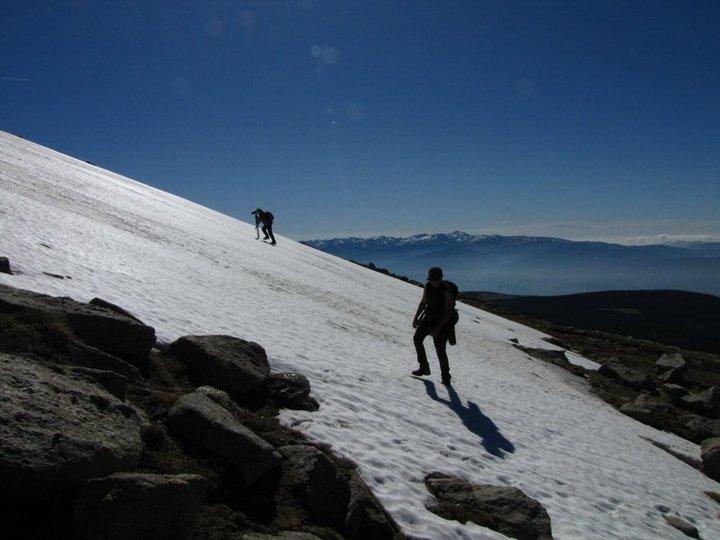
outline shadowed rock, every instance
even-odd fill
[[[0,502],[6,505],[21,505],[39,500],[56,499],[70,493],[87,479],[120,471],[131,470],[137,466],[142,452],[141,428],[146,422],[144,416],[83,376],[59,372],[19,356],[13,356],[0,353],[0,426],[0,476],[2,483]]]
[[[12,275],[12,273],[10,263],[8,258],[6,257],[0,257],[0,273],[4,273],[7,274]]]
[[[347,480],[340,474],[331,460],[315,447],[302,445],[295,445],[279,448],[284,458],[281,485],[295,496],[314,521],[320,524],[331,526],[337,530],[342,531],[345,521],[350,492]]]
[[[194,385],[209,385],[228,392],[239,397],[261,386],[270,372],[270,368],[265,351],[259,344],[228,336],[211,335],[207,336],[183,336],[169,346],[169,352],[188,365],[191,379]]]
[[[170,475],[160,474],[118,473],[106,477],[89,480],[83,489],[75,506],[74,521],[77,532],[86,540],[124,540],[134,538],[151,538],[161,540],[170,540],[190,538],[193,524],[205,499],[208,483],[204,477],[190,474]]]
[[[702,471],[708,476],[716,481],[720,481],[720,437],[715,437],[703,441],[701,445],[701,449]]]
[[[677,353],[665,353],[659,358],[655,364],[655,369],[658,375],[670,370],[677,370],[680,372],[684,372],[687,366],[683,356]]]
[[[690,537],[695,538],[700,538],[698,529],[694,526],[679,517],[663,515],[663,517],[668,524],[680,531],[684,534]]]
[[[314,411],[319,408],[317,402],[309,396],[311,390],[309,381],[303,374],[284,372],[282,373],[270,373],[266,381],[268,393],[270,397],[274,398],[281,407]]]
[[[529,497],[520,490],[512,487],[487,485],[474,485],[463,479],[439,473],[432,473],[424,480],[431,494],[437,499],[437,503],[428,505],[429,510],[447,519],[453,519],[463,523],[471,521],[481,526],[490,528],[507,536],[524,540],[552,538],[550,518],[543,506],[536,500]]]
[[[353,539],[361,539],[370,538],[380,540],[389,540],[399,536],[399,529],[392,519],[388,516],[356,472],[352,471],[349,482],[350,494],[343,532],[345,537]]]
[[[625,366],[620,360],[613,358],[603,363],[598,370],[600,374],[617,380],[633,388],[638,389],[652,390],[654,386],[652,379],[647,375],[641,372]]]
[[[250,485],[279,465],[279,457],[270,444],[256,435],[242,424],[232,413],[204,393],[196,392],[179,397],[168,413],[168,424],[174,434],[200,448],[209,455],[221,459],[238,470],[245,484]]]

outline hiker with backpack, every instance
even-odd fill
[[[458,292],[458,288],[454,283],[443,280],[442,268],[434,267],[429,269],[427,280],[421,300],[413,320],[413,326],[416,330],[413,339],[417,354],[419,366],[412,374],[418,376],[431,374],[423,342],[427,336],[432,336],[441,371],[442,384],[449,385],[451,378],[446,348],[448,341],[453,345],[456,343],[454,327],[458,319],[458,315],[455,309],[455,302]]]
[[[262,218],[263,210],[258,207],[252,212],[251,213],[255,218],[256,239],[259,239],[259,228],[261,221],[262,223]]]
[[[271,239],[271,245],[276,245],[276,241],[272,229],[274,218],[273,214],[269,211],[262,211],[261,215],[262,227],[262,231],[264,234],[264,240]]]

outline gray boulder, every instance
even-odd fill
[[[87,479],[120,471],[132,470],[137,466],[143,450],[141,430],[146,421],[143,415],[83,376],[61,373],[23,357],[0,354],[0,450],[0,502],[4,505],[21,505],[44,499],[55,499],[71,493]]]
[[[675,368],[664,371],[662,374],[658,375],[657,379],[660,384],[670,383],[675,384],[683,384],[685,381],[684,375],[685,369]]]
[[[121,400],[124,400],[126,395],[128,382],[128,377],[112,371],[101,370],[78,366],[68,366],[64,371],[78,375],[95,382],[111,394]]]
[[[179,397],[168,413],[168,424],[173,433],[180,438],[200,448],[209,455],[221,459],[238,470],[245,484],[251,485],[279,465],[279,457],[270,444],[256,435],[246,427],[229,411],[202,392],[196,392]]]
[[[10,263],[8,258],[6,257],[0,257],[0,273],[3,273],[12,275],[12,273]]]
[[[677,353],[665,353],[655,362],[655,369],[658,375],[670,370],[678,370],[681,372],[685,370],[687,366],[683,357]]]
[[[236,406],[229,394],[226,392],[210,386],[202,386],[195,389],[195,393],[203,394],[211,399],[216,403],[220,405],[228,411],[232,412]]]
[[[280,406],[292,409],[313,410],[318,410],[318,404],[310,395],[311,388],[308,379],[302,374],[286,372],[280,373],[270,373],[266,381],[268,393],[271,397],[275,399]]]
[[[370,538],[380,540],[389,540],[399,536],[399,529],[395,522],[387,515],[381,506],[355,471],[352,471],[349,481],[350,494],[343,533],[346,538],[355,539],[361,539]]]
[[[620,360],[613,358],[603,363],[597,372],[607,377],[615,379],[632,388],[650,390],[654,389],[654,384],[651,378],[647,375],[634,369],[626,367]]]
[[[670,405],[660,398],[641,393],[634,401],[621,406],[619,411],[641,422],[659,429],[662,429],[664,425],[664,417],[670,409]]]
[[[680,404],[687,409],[715,419],[720,418],[720,389],[716,386],[712,386],[700,394],[691,394],[680,398]]]
[[[81,303],[67,297],[53,297],[11,287],[0,284],[0,314],[10,314],[28,320],[33,320],[38,327],[45,329],[48,325],[65,330],[66,333],[86,345],[135,364],[144,364],[150,350],[155,342],[155,332],[153,328],[142,324],[124,315],[103,307]]]
[[[703,441],[701,445],[701,449],[702,471],[709,477],[717,481],[720,481],[720,436]]]
[[[128,311],[121,307],[108,301],[96,297],[90,300],[89,304],[101,307],[109,310],[124,316],[133,320],[143,325],[145,324],[144,322]]]
[[[663,517],[668,524],[680,531],[684,534],[690,537],[695,538],[700,538],[699,532],[697,528],[684,520],[678,517],[674,516],[663,515]]]
[[[523,539],[552,539],[550,518],[543,506],[536,500],[529,497],[520,490],[512,487],[487,485],[474,485],[463,479],[438,473],[433,473],[425,479],[426,486],[438,502],[427,506],[429,510],[447,519],[453,519],[464,523],[471,521],[481,526],[488,527],[509,537]]]
[[[676,384],[663,384],[660,388],[661,393],[669,399],[672,403],[676,403],[683,397],[689,394],[689,391],[684,387],[680,385]]]
[[[342,531],[345,521],[350,494],[348,482],[339,472],[331,460],[315,447],[302,445],[293,445],[280,448],[284,460],[281,481],[281,486],[293,494],[314,522],[332,527],[338,531]]]
[[[169,346],[169,352],[188,365],[191,380],[196,386],[209,385],[228,392],[239,397],[261,386],[270,372],[270,368],[265,351],[259,344],[228,336],[211,335],[207,336],[183,336]]]
[[[203,476],[188,474],[172,475],[129,473],[118,473],[106,477],[89,480],[81,492],[75,505],[74,522],[76,531],[86,540],[119,540],[147,538],[171,540],[189,538],[195,521],[205,499],[208,483]]]

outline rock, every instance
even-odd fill
[[[663,417],[668,411],[671,406],[661,399],[647,394],[641,394],[635,400],[620,407],[619,411],[641,422],[659,429],[663,429],[664,421]]]
[[[71,366],[65,369],[70,372],[87,378],[94,381],[114,396],[123,401],[126,395],[128,382],[128,377],[112,371],[108,371],[78,366]]]
[[[280,406],[292,409],[315,410],[319,409],[316,401],[310,397],[310,384],[307,378],[303,374],[283,372],[284,373],[270,373],[267,378],[266,382],[269,395],[276,400]]]
[[[267,534],[255,532],[244,533],[241,538],[241,540],[320,540],[322,538],[311,533],[295,531],[281,531],[276,534]]]
[[[720,418],[720,389],[716,386],[712,386],[700,394],[691,394],[680,398],[680,405],[690,410],[715,419]]]
[[[12,274],[10,263],[8,258],[6,257],[0,257],[0,273],[3,273],[12,275],[13,273]]]
[[[181,396],[168,412],[168,424],[173,433],[182,439],[200,448],[209,455],[220,459],[237,469],[246,485],[251,485],[279,465],[279,457],[270,444],[256,435],[242,424],[232,413],[203,393],[197,392]]]
[[[212,336],[183,336],[169,346],[169,352],[188,364],[191,381],[196,385],[209,385],[228,392],[239,397],[261,386],[270,372],[270,368],[265,351],[259,344],[228,336],[210,335]]]
[[[578,376],[584,376],[588,370],[579,366],[573,364],[567,359],[566,352],[561,350],[555,350],[525,347],[520,345],[514,344],[514,347],[538,359],[554,364]]]
[[[123,308],[105,300],[96,297],[90,300],[89,304],[105,308],[129,318],[139,323],[144,325],[145,323],[128,311]]]
[[[205,499],[208,483],[204,477],[190,474],[170,475],[161,474],[117,473],[106,477],[89,480],[81,492],[75,506],[74,521],[76,531],[86,540],[123,540],[133,538],[147,538],[172,540],[190,537],[193,525]]]
[[[670,369],[665,371],[657,377],[659,384],[668,383],[683,384],[685,379],[684,378],[684,369],[674,368],[676,369]]]
[[[624,366],[620,360],[613,358],[601,364],[598,372],[602,375],[615,379],[633,388],[637,389],[654,390],[654,383],[649,376],[639,371]]]
[[[399,536],[399,528],[385,512],[356,472],[352,471],[349,482],[350,494],[347,512],[344,525],[344,537],[352,539],[362,539],[369,538],[381,540],[394,538]]]
[[[90,478],[133,469],[138,465],[143,449],[140,430],[146,421],[143,415],[84,377],[70,373],[59,373],[42,364],[33,362],[23,357],[0,353],[0,447],[0,476],[2,483],[0,502],[4,505],[22,505],[46,499],[58,499],[70,494],[86,480]]]
[[[463,479],[433,472],[425,480],[426,485],[433,496],[437,499],[437,503],[428,506],[429,510],[447,519],[453,519],[464,523],[471,521],[481,526],[487,527],[512,538],[529,539],[552,539],[550,518],[543,506],[536,500],[529,497],[520,490],[514,487],[486,485],[474,485]]]
[[[53,324],[65,328],[69,335],[89,346],[137,365],[144,363],[155,341],[155,332],[153,328],[139,323],[132,319],[106,308],[78,302],[67,297],[53,297],[0,285],[0,313],[36,320],[36,324]]]
[[[687,368],[686,362],[680,354],[676,353],[665,353],[656,361],[655,366],[656,373],[662,374],[670,370],[676,370],[683,371]]]
[[[711,491],[705,491],[706,496],[707,496],[714,501],[718,503],[720,503],[720,493]]]
[[[666,522],[686,535],[693,538],[700,538],[698,529],[689,523],[675,516],[662,515]]]
[[[707,439],[701,443],[701,449],[702,471],[709,477],[717,481],[720,481],[720,437],[716,437],[714,438]]]
[[[684,387],[677,384],[663,384],[660,388],[661,393],[669,398],[671,402],[675,403],[681,398],[689,394],[689,391]]]
[[[350,491],[347,480],[339,473],[334,463],[318,449],[312,446],[298,445],[293,445],[279,448],[284,459],[281,486],[289,490],[299,501],[314,522],[323,525],[328,525],[339,531],[343,529],[350,495]]]
[[[199,393],[205,395],[227,410],[233,413],[233,408],[236,406],[227,392],[218,389],[211,386],[203,386],[196,388],[195,393]]]

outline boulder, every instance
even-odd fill
[[[128,377],[112,371],[101,370],[78,366],[69,366],[64,371],[78,375],[95,382],[111,394],[121,400],[124,400],[126,395],[128,382]]]
[[[75,505],[74,520],[75,528],[80,536],[88,540],[124,540],[132,538],[147,538],[171,540],[189,538],[195,521],[205,499],[208,483],[204,477],[191,474],[168,475],[164,474],[118,473],[106,477],[89,480],[81,492]]]
[[[155,342],[155,332],[153,328],[142,324],[124,315],[103,307],[81,303],[66,297],[53,297],[2,285],[0,285],[0,313],[33,320],[35,324],[45,327],[50,323],[65,330],[69,335],[89,346],[137,365],[144,363],[150,350]]]
[[[281,407],[314,411],[318,409],[319,407],[316,401],[310,397],[310,384],[308,380],[303,374],[284,372],[282,373],[270,373],[266,381],[268,393]]]
[[[355,539],[361,539],[370,538],[380,540],[392,539],[399,536],[399,528],[386,513],[356,472],[352,471],[349,481],[350,494],[343,532],[346,538]]]
[[[12,275],[12,273],[10,263],[8,258],[6,257],[0,257],[0,273],[8,274]]]
[[[665,371],[657,377],[658,382],[661,384],[667,383],[682,384],[685,382],[684,374],[685,370],[683,369],[676,368],[672,369],[669,369]]]
[[[234,407],[237,407],[228,393],[222,390],[220,390],[211,386],[202,386],[195,389],[195,393],[203,394],[211,399],[216,403],[220,405],[228,411],[233,412]]]
[[[716,386],[712,386],[700,394],[691,394],[680,398],[679,404],[687,409],[715,419],[720,418],[720,389]]]
[[[684,396],[688,395],[689,391],[684,387],[680,385],[676,384],[663,384],[660,388],[661,393],[669,399],[672,403],[676,403]]]
[[[619,359],[614,358],[602,363],[598,371],[602,375],[615,379],[626,385],[636,389],[653,390],[654,384],[651,378],[647,375],[639,371],[626,367]]]
[[[660,398],[641,393],[635,400],[620,407],[619,411],[641,422],[659,429],[663,429],[665,420],[663,417],[670,409],[670,405]]]
[[[675,370],[684,371],[686,368],[686,362],[680,354],[676,353],[665,353],[656,361],[655,366],[656,373],[662,374],[670,370]]]
[[[453,519],[464,523],[471,521],[483,527],[487,527],[512,538],[527,539],[552,539],[551,523],[548,513],[538,501],[525,495],[521,490],[512,487],[488,485],[474,485],[463,479],[439,473],[431,473],[425,480],[426,485],[437,502],[428,506],[429,510],[447,519]]]
[[[701,445],[701,451],[702,469],[703,473],[717,481],[720,481],[720,436],[704,440]]]
[[[332,527],[338,531],[342,531],[345,521],[350,493],[347,479],[340,474],[333,462],[318,449],[312,446],[298,445],[293,445],[279,448],[284,459],[281,486],[294,495],[314,522]]]
[[[270,444],[256,435],[246,427],[229,411],[202,392],[197,392],[181,396],[171,408],[168,414],[168,425],[175,435],[201,449],[208,455],[222,460],[237,469],[246,485],[251,485],[279,465],[279,457]]]
[[[270,372],[270,368],[265,351],[259,344],[228,336],[211,335],[207,336],[183,336],[169,346],[169,352],[188,365],[191,380],[196,386],[209,385],[228,392],[239,397],[261,386]]]
[[[101,307],[122,315],[131,319],[139,323],[144,325],[145,323],[134,315],[128,311],[123,308],[103,299],[96,297],[90,300],[89,304]]]
[[[147,421],[143,415],[83,376],[70,373],[61,373],[22,357],[0,353],[0,456],[0,476],[2,483],[0,502],[4,505],[20,505],[32,503],[42,499],[56,499],[70,494],[85,481],[90,478],[133,469],[138,465],[143,449],[141,428]]]
[[[700,538],[698,529],[694,526],[678,517],[674,516],[663,515],[663,517],[668,524],[677,529],[687,536],[694,538]]]

